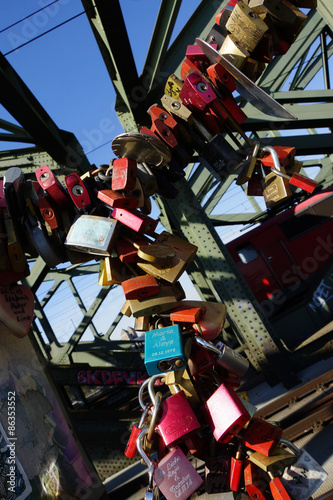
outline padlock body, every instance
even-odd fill
[[[230,455],[226,450],[225,452],[220,452],[218,456],[207,456],[205,463],[205,489],[208,494],[222,493],[230,490]]]
[[[117,207],[113,209],[112,216],[114,219],[118,220],[123,224],[127,226],[135,231],[139,233],[149,234],[153,234],[157,226],[158,222],[150,217],[135,209],[129,210]]]
[[[232,439],[245,425],[249,421],[250,416],[237,394],[228,384],[221,384],[218,388],[202,407],[203,414],[212,431],[217,442],[226,443]]]
[[[157,465],[154,472],[154,479],[158,487],[167,500],[186,500],[200,487],[203,481],[190,462],[179,448],[176,448],[169,452]]]
[[[253,418],[245,432],[244,437],[244,445],[251,449],[260,453],[266,456],[269,456],[279,441],[282,436],[283,429],[279,427],[264,420],[259,418]]]
[[[146,369],[149,375],[153,375],[165,372],[165,371],[181,369],[185,367],[186,361],[183,347],[181,334],[179,325],[173,325],[173,326],[147,331],[145,334],[145,350],[144,361]]]
[[[183,391],[179,391],[168,398],[163,402],[162,413],[159,423],[156,427],[157,432],[161,435],[167,447],[172,447],[184,440],[200,429],[200,424],[185,395]]]
[[[141,300],[159,293],[160,287],[158,283],[154,277],[148,275],[144,275],[128,279],[122,282],[122,286],[126,300],[136,299]]]
[[[240,486],[241,477],[242,477],[243,466],[243,462],[241,459],[237,459],[233,457],[231,457],[230,478],[230,490],[234,491],[238,491]]]
[[[129,458],[134,458],[137,452],[137,447],[136,443],[139,433],[140,435],[141,430],[137,424],[134,424],[132,428],[131,433],[124,452],[125,456]]]
[[[78,251],[98,255],[105,255],[109,256],[114,246],[119,227],[117,221],[111,218],[87,215],[82,215],[73,224],[67,236],[65,243],[68,247]]]
[[[111,189],[115,191],[120,190],[130,190],[134,189],[137,175],[137,164],[136,160],[127,158],[118,158],[113,161],[112,177],[111,184]]]
[[[251,499],[260,500],[267,500],[268,496],[265,493],[265,482],[261,478],[258,471],[257,467],[253,464],[247,460],[245,460],[244,467],[244,482],[246,490],[249,495]]]

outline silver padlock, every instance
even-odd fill
[[[327,478],[328,474],[314,459],[304,448],[299,449],[291,442],[281,437],[280,442],[295,453],[297,459],[295,463],[286,468],[281,478],[281,482],[289,494],[294,498],[298,500],[308,500]]]
[[[222,346],[220,350],[210,342],[206,341],[195,334],[194,339],[198,344],[214,353],[217,357],[216,359],[216,363],[230,372],[233,373],[239,377],[241,377],[245,374],[249,367],[249,362],[242,356],[232,349],[226,345],[221,342]]]

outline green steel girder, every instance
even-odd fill
[[[83,173],[89,169],[90,165],[86,158],[80,145],[73,134],[59,129],[4,56],[0,52],[0,86],[1,88],[0,101],[4,107],[20,124],[32,139],[34,143],[48,153],[55,161],[61,165],[65,165],[70,169],[74,169]]]

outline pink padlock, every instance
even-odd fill
[[[182,88],[179,94],[179,96],[184,105],[188,107],[190,110],[203,112],[207,108],[209,104],[217,98],[217,97],[211,86],[208,83],[197,71],[193,71],[193,72],[189,74],[185,80]]]
[[[245,425],[251,418],[248,412],[237,394],[230,385],[226,383],[222,383],[202,407],[203,416],[209,425],[216,441],[223,443],[229,442]]]

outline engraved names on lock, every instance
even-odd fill
[[[145,335],[145,365],[147,370],[150,375],[157,374],[165,371],[181,369],[184,365],[185,361],[180,330],[179,325],[172,325],[174,326],[148,331]]]
[[[154,478],[160,490],[168,500],[186,500],[195,491],[199,488],[203,481],[199,475],[184,454],[179,448],[176,448],[170,452],[158,463],[154,474]]]

